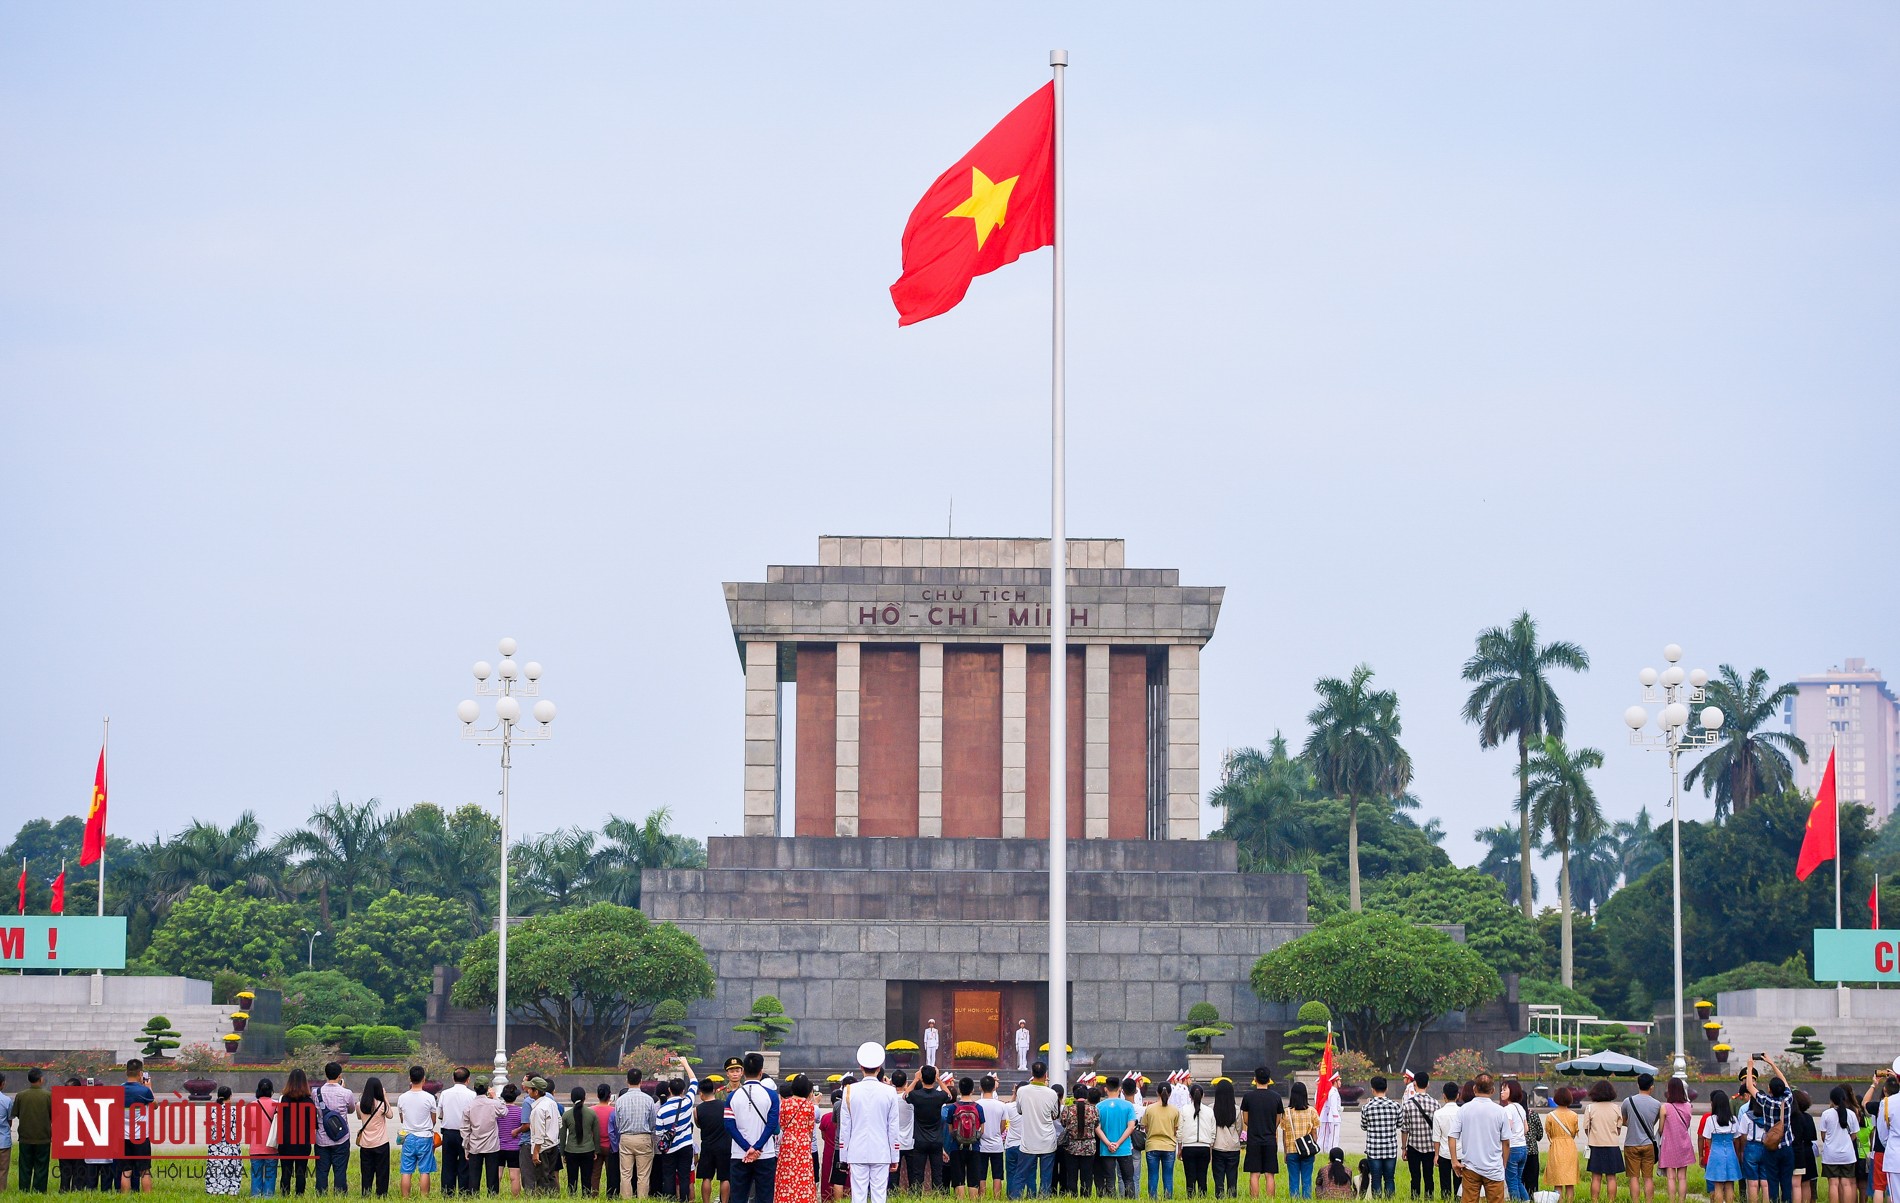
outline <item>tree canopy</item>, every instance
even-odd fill
[[[173,904],[137,963],[145,972],[211,978],[220,971],[238,972],[261,982],[292,972],[301,965],[305,950],[300,928],[315,926],[309,913],[298,904],[251,896],[243,885],[231,885],[219,892],[202,885],[193,888]]]
[[[391,1021],[409,1028],[420,1024],[433,982],[433,967],[458,962],[466,943],[467,909],[463,900],[406,894],[391,890],[358,913],[337,932],[332,953],[336,965],[388,1002]]]
[[[1390,914],[1370,911],[1337,916],[1258,959],[1250,975],[1252,988],[1263,1000],[1280,1003],[1313,1000],[1325,1003],[1353,1043],[1382,1065],[1394,1067],[1417,1032],[1439,1015],[1480,1005],[1496,997],[1503,988],[1497,974],[1474,952],[1442,932]]]
[[[1387,879],[1377,886],[1368,898],[1366,907],[1422,924],[1463,924],[1466,945],[1498,973],[1526,972],[1537,964],[1543,946],[1537,927],[1508,902],[1501,884],[1476,869],[1444,866]]]
[[[382,1019],[384,1003],[379,996],[353,977],[334,969],[296,972],[282,981],[283,1003],[283,1023],[287,1026],[305,1025],[325,1026],[338,1016],[347,1016],[362,1024],[376,1024]]]
[[[1802,794],[1786,794],[1758,800],[1723,823],[1686,822],[1682,824],[1685,976],[1695,979],[1753,961],[1781,962],[1809,947],[1812,929],[1834,925],[1834,865],[1830,863],[1801,883],[1793,872],[1813,799]],[[1624,973],[1656,997],[1673,989],[1670,867],[1665,862],[1615,894],[1601,907],[1597,921]],[[1865,899],[1871,883],[1862,853],[1870,843],[1866,808],[1843,803],[1839,828],[1847,871],[1842,892],[1847,899]]]
[[[583,908],[528,918],[509,930],[509,1002],[553,1033],[573,1033],[569,1064],[613,1064],[624,1054],[628,1036],[662,1000],[712,997],[713,975],[703,949],[694,938],[670,923],[653,923],[640,911],[603,902]],[[498,941],[491,932],[476,940],[464,954],[452,1001],[463,1007],[494,1006],[497,981]]]

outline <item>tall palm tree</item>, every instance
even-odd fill
[[[168,906],[181,898],[196,885],[203,884],[216,891],[238,884],[257,896],[278,896],[281,892],[283,857],[262,843],[262,829],[253,811],[245,810],[228,829],[196,819],[186,829],[156,850],[149,887]]]
[[[1411,780],[1412,762],[1398,740],[1402,732],[1396,693],[1367,688],[1374,672],[1365,663],[1354,668],[1349,679],[1323,678],[1314,684],[1321,701],[1306,717],[1313,729],[1301,754],[1310,764],[1321,787],[1332,797],[1345,799],[1348,806],[1348,856],[1350,908],[1356,913],[1362,909],[1358,845],[1358,806],[1365,798],[1393,798],[1405,791]]]
[[[1669,858],[1668,847],[1662,830],[1653,824],[1646,806],[1640,807],[1634,819],[1616,821],[1607,833],[1612,845],[1608,852],[1616,864],[1623,884],[1632,883]]]
[[[1310,831],[1293,805],[1314,795],[1314,779],[1309,765],[1289,753],[1285,738],[1276,731],[1266,752],[1250,746],[1231,750],[1224,756],[1219,784],[1209,793],[1209,804],[1224,813],[1223,822],[1211,837],[1235,842],[1243,871],[1286,868],[1298,855],[1311,850]]]
[[[500,830],[498,820],[478,806],[467,803],[448,816],[434,803],[420,803],[391,817],[388,835],[393,885],[407,893],[433,895],[458,901],[467,908],[473,934],[486,929],[498,884]]]
[[[524,894],[523,913],[551,913],[594,902],[598,898],[601,872],[606,860],[596,846],[596,834],[579,826],[555,831],[518,842],[513,852],[513,860]]]
[[[334,792],[330,803],[314,808],[307,827],[288,834],[278,842],[277,852],[293,862],[293,875],[303,889],[314,889],[318,895],[320,914],[327,930],[332,922],[332,898],[341,896],[344,919],[352,915],[355,896],[359,890],[373,890],[389,882],[388,823],[380,814],[380,800],[373,798],[358,804],[343,803]]]
[[[1463,706],[1463,719],[1480,727],[1480,747],[1493,748],[1514,737],[1519,755],[1520,897],[1526,918],[1533,918],[1532,854],[1535,834],[1529,799],[1530,749],[1546,735],[1563,736],[1565,710],[1546,674],[1558,668],[1587,672],[1589,657],[1580,646],[1563,640],[1540,646],[1535,622],[1525,610],[1506,628],[1492,627],[1478,634],[1474,653],[1463,666],[1463,679],[1476,684]]]
[[[611,815],[604,825],[605,846],[601,850],[601,863],[598,869],[598,886],[603,899],[622,905],[636,907],[640,904],[640,875],[644,869],[696,868],[705,866],[705,847],[697,840],[671,831],[671,809],[663,806],[655,809],[639,822]]]
[[[1559,903],[1561,918],[1561,982],[1567,989],[1574,986],[1571,854],[1574,843],[1592,838],[1603,826],[1602,810],[1586,773],[1600,769],[1605,761],[1601,751],[1588,747],[1570,751],[1556,736],[1547,736],[1540,752],[1531,759],[1531,802],[1535,825],[1546,833],[1559,858]]]
[[[1724,716],[1721,741],[1691,768],[1684,779],[1684,787],[1693,787],[1700,778],[1705,797],[1713,791],[1718,822],[1727,814],[1738,815],[1759,797],[1793,790],[1794,776],[1790,753],[1806,764],[1809,755],[1805,742],[1788,732],[1760,729],[1779,716],[1783,700],[1797,693],[1794,683],[1784,683],[1770,690],[1767,671],[1756,667],[1745,682],[1731,665],[1724,664],[1706,689],[1708,703],[1720,708]]]
[[[1520,849],[1517,829],[1507,824],[1480,827],[1474,833],[1474,840],[1484,846],[1486,850],[1477,867],[1479,871],[1499,882],[1509,902],[1518,903],[1525,879],[1519,870]],[[1536,897],[1537,883],[1533,875],[1530,879],[1533,902]]]
[[[1623,877],[1626,865],[1619,843],[1611,830],[1600,829],[1593,839],[1572,839],[1571,863],[1573,902],[1576,908],[1591,914],[1617,889]]]

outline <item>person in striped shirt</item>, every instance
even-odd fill
[[[694,1111],[698,1083],[689,1062],[683,1056],[676,1059],[682,1075],[661,1083],[666,1096],[657,1109],[655,1121],[656,1133],[657,1195],[683,1201],[689,1200],[692,1178]]]

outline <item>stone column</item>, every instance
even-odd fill
[[[918,831],[920,836],[932,837],[942,836],[943,644],[926,642],[919,645],[919,742]]]
[[[751,641],[745,645],[744,745],[745,751],[744,772],[743,829],[745,835],[777,836],[780,830],[779,807],[780,785],[779,725],[780,697],[777,643]]]
[[[1198,735],[1199,647],[1174,645],[1168,648],[1167,716],[1168,764],[1168,839],[1199,839],[1200,796],[1198,768],[1199,740]]]
[[[1084,838],[1098,839],[1107,838],[1109,827],[1109,749],[1110,647],[1102,644],[1087,644],[1085,650],[1085,733],[1084,790],[1085,795]]]
[[[1019,643],[1002,645],[1002,735],[1001,754],[1002,774],[1001,833],[1004,838],[1020,838],[1026,835],[1026,779],[1027,747],[1026,646]]]
[[[839,642],[836,646],[837,659],[835,704],[836,726],[835,748],[836,756],[835,833],[841,837],[855,837],[858,833],[859,806],[858,777],[859,770],[860,662],[861,642]]]

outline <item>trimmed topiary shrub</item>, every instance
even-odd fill
[[[761,1049],[772,1049],[780,1046],[796,1021],[786,1015],[782,1003],[774,996],[767,995],[756,998],[753,1002],[751,1012],[746,1021],[734,1026],[734,1032],[753,1033],[758,1035]]]

